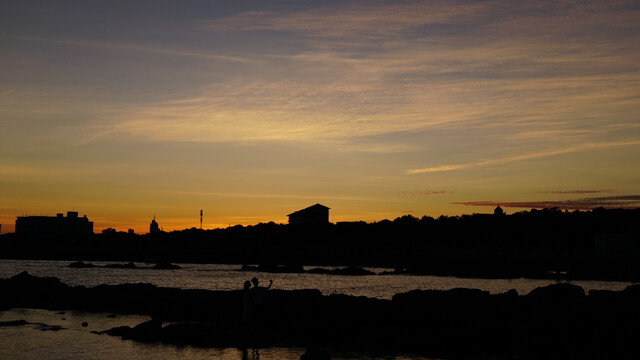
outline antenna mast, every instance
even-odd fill
[[[203,211],[201,208],[200,213],[200,229],[202,230],[203,215]]]

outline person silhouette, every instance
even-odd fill
[[[253,305],[254,307],[253,295],[251,291],[251,282],[247,280],[244,282],[243,293],[243,304],[242,323],[246,324],[250,323],[253,319]]]
[[[265,291],[270,289],[273,284],[273,280],[270,280],[269,286],[265,287],[259,286],[259,280],[255,277],[250,281],[255,285],[251,289],[251,298],[253,302],[252,311],[252,316],[257,319],[263,316],[264,300],[264,295]]]

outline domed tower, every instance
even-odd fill
[[[498,205],[494,210],[494,215],[496,215],[500,216],[505,214],[502,208]]]
[[[156,222],[155,215],[150,225],[150,229],[149,233],[152,234],[159,233],[160,231],[158,223]]]

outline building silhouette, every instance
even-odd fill
[[[159,224],[156,222],[155,215],[150,224],[150,227],[149,234],[153,234],[160,233],[161,231],[159,227]]]
[[[93,222],[89,221],[86,215],[79,217],[78,212],[68,211],[66,218],[61,212],[54,216],[27,216],[17,217],[15,224],[15,233],[22,236],[45,237],[80,236],[85,236],[93,234]]]
[[[289,218],[289,225],[298,225],[302,224],[306,225],[313,224],[329,224],[329,208],[320,204],[316,204],[301,210],[292,213],[287,215]]]
[[[499,215],[497,216],[504,215],[505,215],[505,213],[503,209],[498,205],[494,210],[494,215]]]

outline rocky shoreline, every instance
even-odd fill
[[[257,347],[280,346],[313,347],[351,351],[375,351],[388,354],[409,353],[442,358],[480,357],[537,358],[586,358],[590,359],[631,358],[640,353],[640,285],[629,286],[622,292],[591,290],[588,295],[578,286],[567,284],[553,284],[522,295],[513,291],[494,295],[477,289],[417,290],[395,295],[391,301],[343,295],[324,296],[317,290],[270,290],[267,295],[263,318],[251,324],[242,324],[242,291],[183,290],[144,284],[101,285],[93,287],[71,286],[61,283],[59,279],[35,277],[24,272],[8,279],[0,279],[0,310],[15,308],[34,308],[151,315],[152,320],[133,327],[106,329],[102,333],[138,341],[186,345],[221,347]]]

